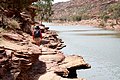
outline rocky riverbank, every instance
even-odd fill
[[[41,46],[37,46],[32,39],[32,38],[33,37],[28,34],[24,33],[21,31],[17,31],[0,29],[0,79],[5,80],[85,80],[82,78],[77,78],[76,70],[79,69],[87,69],[91,67],[89,64],[84,61],[83,57],[77,55],[73,55],[65,56],[63,52],[62,52],[59,50],[66,46],[62,40],[60,39],[59,38],[56,32],[54,31],[49,30],[49,27],[43,27],[41,28],[43,37]]]

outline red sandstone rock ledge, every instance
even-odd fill
[[[76,70],[79,69],[86,69],[91,67],[89,64],[84,61],[83,57],[76,55],[65,56],[60,50],[61,49],[64,47],[65,47],[62,40],[58,38],[58,36],[55,31],[51,31],[47,29],[49,28],[43,27],[45,28],[42,28],[43,39],[42,42],[42,46],[36,46],[32,40],[32,37],[26,33],[20,32],[9,31],[9,34],[8,31],[1,31],[0,36],[0,79],[5,80],[87,80],[82,78],[77,78]]]

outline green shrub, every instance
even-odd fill
[[[108,21],[106,20],[110,19],[110,17],[106,12],[102,12],[104,13],[101,13],[100,18],[104,20],[106,22]]]
[[[110,13],[110,17],[113,19],[116,19],[116,23],[117,25],[120,18],[120,3],[113,3],[115,4],[111,4],[108,9],[109,15]]]
[[[61,18],[58,20],[62,21],[66,21],[66,18]]]
[[[81,21],[81,16],[73,16],[72,19],[72,21]]]
[[[110,17],[107,15],[106,14],[103,18],[103,19],[106,23],[107,21]]]

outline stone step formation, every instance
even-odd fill
[[[16,32],[10,31],[9,33],[4,31],[0,33],[1,37],[0,38],[1,41],[0,46],[0,79],[5,80],[85,80],[82,78],[77,78],[76,70],[79,69],[87,69],[91,67],[89,64],[84,61],[83,57],[77,55],[73,55],[65,56],[63,52],[62,52],[59,50],[66,46],[62,40],[61,38],[60,40],[56,32],[54,31],[49,30],[49,28],[44,26],[43,28],[42,26],[42,33],[43,37],[42,41],[41,46],[37,46],[32,39],[32,38],[33,37],[28,34],[21,32],[23,33],[19,34]]]

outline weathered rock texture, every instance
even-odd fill
[[[54,20],[58,19],[61,20],[59,19],[63,20],[65,19],[67,20],[68,18],[68,21],[71,16],[71,18],[77,15],[78,16],[83,16],[83,19],[87,19],[87,17],[96,18],[100,16],[101,12],[102,12],[106,11],[109,5],[115,3],[120,3],[120,0],[71,0],[66,2],[61,2],[54,4],[52,8],[54,12],[53,16],[52,14],[52,19],[56,19]]]
[[[9,34],[8,31],[1,31],[0,35],[0,79],[5,80],[85,80],[82,78],[77,79],[76,69],[85,69],[90,68],[90,65],[86,63],[82,57],[80,56],[73,55],[69,56],[65,56],[59,49],[61,49],[66,46],[64,45],[62,40],[58,38],[58,36],[55,31],[50,31],[48,27],[42,27],[43,37],[42,41],[41,46],[39,46],[35,45],[34,41],[32,41],[32,37],[29,35],[25,33],[18,33],[13,31],[9,31]]]

